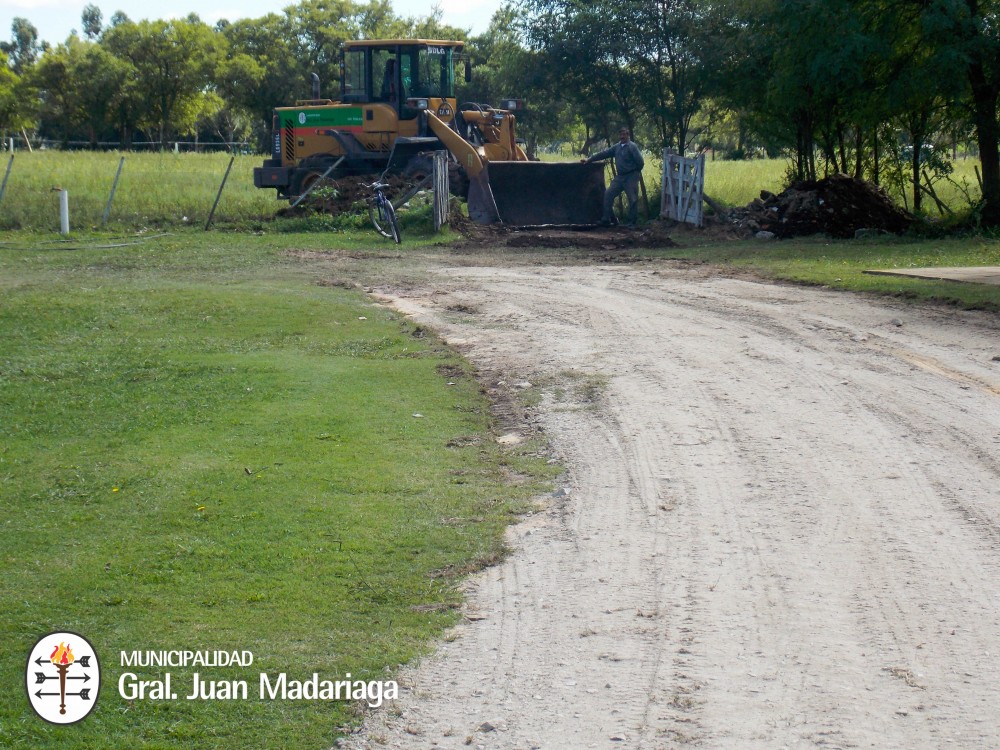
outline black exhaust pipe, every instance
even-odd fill
[[[312,99],[316,100],[320,99],[320,79],[317,73],[313,72],[310,76],[312,92]]]

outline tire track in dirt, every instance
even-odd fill
[[[405,696],[393,710],[374,714],[350,747],[633,747],[983,747],[1000,745],[1000,500],[997,455],[1000,444],[1000,373],[987,363],[999,333],[993,318],[964,313],[950,315],[813,290],[696,276],[681,269],[563,268],[453,268],[442,272],[435,289],[395,297],[397,307],[438,328],[482,369],[545,383],[541,421],[569,472],[570,493],[510,532],[514,555],[470,584],[469,612],[485,618],[464,623],[436,655],[405,674]],[[479,312],[461,319],[447,313],[448,305]]]

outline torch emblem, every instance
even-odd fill
[[[100,685],[100,671],[97,656],[91,644],[79,634],[65,632],[50,633],[38,641],[29,655],[26,671],[26,684],[29,702],[36,713],[46,721],[56,724],[70,724],[82,720],[95,707]]]

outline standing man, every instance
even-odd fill
[[[638,218],[638,186],[641,173],[644,166],[644,160],[638,147],[629,137],[629,130],[623,126],[619,132],[619,143],[597,153],[581,161],[587,163],[605,160],[614,156],[617,174],[605,192],[601,225],[607,226],[613,224],[613,202],[621,192],[625,192],[629,202],[628,226],[636,225]]]

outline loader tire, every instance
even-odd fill
[[[412,182],[416,182],[433,173],[433,157],[423,154],[418,154],[409,160],[403,170],[403,177]],[[465,199],[468,194],[468,178],[463,169],[454,161],[449,160],[449,191],[451,195]]]
[[[406,164],[402,173],[405,178],[414,183],[424,179],[433,173],[433,158],[422,154],[418,154],[410,159]]]
[[[304,170],[298,170],[293,176],[290,187],[289,194],[296,197],[300,196],[311,187],[322,175],[322,171]]]

